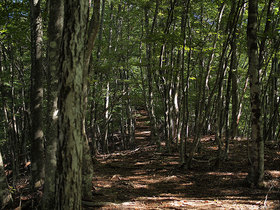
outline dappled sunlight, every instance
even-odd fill
[[[186,188],[191,186],[194,185],[194,182],[189,182],[185,183],[187,182],[183,182],[179,184],[173,189],[178,190],[182,190],[186,189]]]
[[[149,136],[151,132],[152,131],[138,131],[140,132],[136,132],[135,134],[137,137],[138,134],[141,135]]]
[[[216,171],[214,172],[207,172],[206,175],[222,176],[223,178],[228,177],[233,177],[233,176],[237,178],[242,178],[246,176],[247,174],[248,173],[236,172],[222,172]]]
[[[273,177],[278,178],[276,177],[280,178],[280,171],[272,170],[267,170],[266,172],[273,176]]]
[[[147,161],[143,162],[137,162],[135,163],[136,167],[138,165],[146,165],[150,163],[150,161]]]
[[[146,170],[136,170],[132,172],[136,175],[139,175],[137,176],[129,176],[133,179],[134,178],[138,179],[140,175],[145,175],[147,173]]]
[[[235,174],[231,172],[209,172],[205,174],[211,175],[222,176],[231,176]]]
[[[240,200],[238,197],[226,200],[222,200],[214,198],[205,199],[203,200],[199,200],[194,198],[186,199],[184,197],[167,195],[162,194],[162,195],[154,197],[138,197],[132,201],[128,201],[117,204],[112,205],[112,207],[120,209],[127,209],[125,208],[134,209],[246,209],[255,210],[259,209],[265,202],[258,202],[247,200]],[[267,207],[274,206],[270,202],[266,203]]]
[[[201,142],[213,141],[215,139],[215,135],[208,135],[210,136],[205,136],[201,138]]]
[[[168,166],[174,166],[179,164],[178,161],[167,161],[161,165]]]
[[[211,149],[209,150],[213,150],[217,151],[218,150],[218,146],[212,146],[207,148]]]
[[[251,189],[243,186],[243,181],[247,175],[247,163],[246,152],[243,152],[247,142],[241,140],[236,142],[236,147],[230,151],[228,160],[222,163],[222,170],[214,170],[213,166],[214,162],[209,161],[213,154],[213,150],[216,146],[212,138],[204,137],[202,148],[202,152],[196,154],[195,158],[198,162],[194,161],[192,169],[187,171],[179,167],[179,153],[169,154],[156,151],[156,146],[150,145],[147,139],[139,142],[135,150],[127,150],[103,156],[99,154],[98,163],[95,168],[95,174],[93,182],[96,201],[113,201],[109,204],[106,204],[103,209],[166,209],[164,208],[174,209],[257,209],[264,204],[268,190],[263,190]],[[280,176],[280,171],[273,170],[266,170],[267,177],[271,179],[269,186],[273,186],[269,193],[265,206],[271,206],[276,205],[276,199],[279,195],[278,186],[273,180]]]

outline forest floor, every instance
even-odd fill
[[[262,189],[248,188],[244,183],[248,171],[247,154],[247,143],[246,139],[239,139],[230,144],[230,151],[228,160],[222,163],[219,170],[215,170],[214,163],[210,158],[217,155],[217,146],[213,140],[215,136],[205,136],[201,141],[201,150],[199,154],[196,154],[191,168],[187,171],[180,167],[179,154],[175,152],[171,154],[163,153],[158,152],[155,145],[150,144],[149,137],[149,133],[145,114],[141,113],[143,118],[137,123],[141,125],[136,132],[136,146],[134,150],[121,151],[105,155],[98,155],[97,162],[94,167],[94,175],[93,179],[94,191],[94,203],[88,202],[84,202],[85,209],[224,209],[228,210],[233,209],[280,209],[280,153],[279,149],[266,149],[265,162],[265,174],[266,188]],[[188,146],[192,146],[190,142]]]
[[[141,113],[138,118],[135,136],[136,138],[134,150],[117,151],[109,154],[99,154],[94,165],[93,186],[93,201],[83,201],[83,205],[84,209],[182,209],[223,209],[230,210],[239,209],[243,210],[248,209],[280,209],[280,148],[266,148],[265,155],[265,174],[266,188],[262,189],[250,188],[244,185],[244,181],[248,171],[247,148],[247,140],[239,138],[230,144],[230,152],[227,160],[222,163],[219,170],[215,169],[215,160],[211,157],[216,157],[218,149],[213,136],[206,136],[201,139],[201,147],[200,152],[195,154],[195,158],[192,163],[192,167],[188,170],[180,167],[179,152],[173,152],[169,154],[165,152],[158,152],[157,147],[149,142],[150,131],[147,118],[147,113]],[[42,189],[31,195],[28,182],[28,176],[24,176],[19,183],[16,184],[16,191],[13,209],[19,206],[23,207],[19,209],[35,209],[42,196]],[[187,149],[191,147],[191,140],[188,141]]]
[[[247,142],[244,140],[235,141],[235,146],[231,145],[231,149],[229,159],[221,165],[220,170],[213,170],[213,162],[205,161],[213,155],[217,149],[210,137],[202,138],[202,150],[193,163],[191,169],[187,171],[181,168],[179,164],[179,153],[174,153],[171,155],[157,152],[156,146],[152,145],[146,140],[139,140],[135,150],[131,150],[113,153],[109,155],[99,155],[97,164],[95,166],[95,174],[93,179],[94,191],[94,208],[85,206],[86,209],[228,209],[280,209],[279,201],[280,195],[280,174],[279,167],[280,165],[279,152],[270,150],[266,152],[265,177],[268,187],[264,189],[255,189],[244,186],[244,180],[247,174]]]

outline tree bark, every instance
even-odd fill
[[[58,101],[57,95],[58,79],[59,73],[57,70],[57,66],[59,66],[59,60],[61,43],[61,39],[63,27],[63,2],[60,0],[50,0],[48,5],[49,9],[48,42],[48,61],[49,63],[47,75],[47,85],[48,89],[47,96],[47,116],[46,139],[46,164],[45,179],[44,190],[43,203],[42,208],[47,210],[54,208],[55,184],[56,158],[57,142],[57,122],[58,114],[57,99]]]
[[[5,208],[12,200],[12,196],[8,187],[8,185],[5,173],[3,161],[1,151],[0,153],[0,207],[1,209],[5,209]]]
[[[42,61],[42,49],[43,39],[42,20],[41,13],[40,0],[30,0],[31,14],[31,43],[32,47],[31,56],[32,60],[31,69],[31,121],[32,125],[31,136],[31,157],[32,183],[32,187],[36,188],[42,186],[44,179],[44,146],[43,121],[43,91],[42,74],[43,70]]]
[[[61,60],[59,69],[61,74],[59,84],[59,95],[58,106],[59,110],[58,127],[58,141],[57,164],[55,199],[55,209],[73,209],[77,210],[82,209],[81,203],[82,193],[82,168],[84,139],[83,138],[83,119],[84,99],[83,90],[85,55],[85,50],[87,35],[86,31],[88,23],[88,19],[89,1],[69,0],[64,3],[64,23],[61,53]]]
[[[146,54],[147,70],[148,90],[148,95],[147,99],[148,101],[147,105],[150,120],[151,124],[151,139],[152,141],[157,143],[158,149],[159,150],[161,150],[161,146],[157,125],[157,120],[155,115],[154,94],[153,86],[152,67],[152,47],[150,43],[146,43]],[[146,37],[148,37],[152,35],[154,31],[155,26],[158,14],[159,5],[159,1],[157,0],[152,24],[150,31],[149,28],[149,19],[148,15],[149,9],[148,4],[145,8],[145,23]]]
[[[251,116],[251,138],[249,141],[249,162],[250,166],[247,178],[248,183],[253,186],[263,187],[264,171],[264,144],[262,136],[261,121],[260,86],[259,73],[258,69],[259,65],[258,55],[257,34],[257,27],[258,5],[258,0],[249,0],[248,16],[247,37],[248,52],[249,62],[249,66],[250,90]]]
[[[93,6],[93,10],[89,25],[87,29],[87,34],[85,48],[85,53],[83,71],[83,80],[82,85],[83,93],[82,91],[83,96],[82,119],[83,144],[83,156],[82,179],[82,197],[85,199],[90,199],[92,196],[91,190],[92,190],[93,163],[91,157],[89,143],[86,131],[86,115],[88,100],[88,77],[90,69],[90,63],[92,56],[92,52],[99,27],[100,11],[100,0],[94,0]],[[92,5],[90,0],[89,5],[89,9]]]

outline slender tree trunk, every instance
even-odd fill
[[[269,111],[270,117],[269,128],[267,132],[266,139],[264,135],[264,141],[268,140],[271,141],[275,141],[277,140],[276,135],[276,130],[278,125],[279,113],[278,109],[279,105],[278,95],[278,77],[277,77],[279,69],[278,59],[276,56],[273,58],[271,70],[270,87],[269,97],[270,105]]]
[[[50,0],[48,5],[49,9],[49,15],[48,38],[49,43],[48,54],[48,61],[49,63],[47,75],[48,76],[47,81],[48,90],[47,95],[47,116],[46,139],[46,163],[45,180],[44,189],[43,204],[42,208],[47,210],[54,208],[55,194],[55,180],[56,162],[57,140],[57,120],[58,116],[57,99],[57,91],[58,83],[57,79],[60,73],[57,70],[57,66],[59,66],[59,60],[61,43],[61,39],[63,27],[63,2],[60,0]]]
[[[237,51],[237,43],[236,30],[241,10],[239,12],[239,1],[237,5],[235,1],[233,1],[232,4],[231,11],[229,17],[230,20],[229,25],[229,29],[232,35],[230,42],[231,50],[231,57],[229,74],[230,82],[228,85],[227,90],[230,92],[227,92],[227,99],[232,99],[232,103],[231,120],[226,120],[227,125],[226,126],[226,137],[225,142],[226,140],[225,151],[225,158],[228,158],[229,150],[229,143],[234,140],[237,134],[237,122],[238,96],[237,75],[238,66]],[[226,117],[230,116],[229,115],[229,101],[228,101],[226,109]]]
[[[229,117],[229,109],[231,94],[230,96],[231,91],[232,75],[232,69],[230,69],[228,77],[227,87],[226,92],[226,94],[225,99],[226,97],[225,110],[224,116],[225,118],[225,158],[227,158],[227,154],[229,153],[229,142],[230,134]]]
[[[106,87],[106,92],[105,105],[104,110],[105,108],[105,116],[104,120],[105,124],[103,140],[102,144],[102,148],[103,152],[107,153],[109,152],[108,149],[108,143],[109,127],[109,111],[110,95],[110,83],[108,80]]]
[[[251,115],[251,138],[249,141],[249,161],[250,165],[248,174],[247,179],[250,185],[261,187],[263,186],[264,172],[264,144],[262,136],[261,121],[261,115],[260,92],[260,82],[258,69],[259,65],[258,55],[257,34],[257,27],[258,5],[258,0],[249,0],[248,19],[247,33],[247,37],[249,64],[250,88]]]
[[[104,118],[104,124],[102,140],[101,145],[102,143],[102,151],[106,153],[108,153],[108,144],[109,126],[109,120],[110,112],[109,108],[110,100],[110,78],[107,76],[106,93],[104,104],[104,111],[105,109]],[[110,7],[110,22],[109,35],[108,42],[109,44],[107,50],[107,52],[109,55],[112,51],[112,44],[113,26],[113,16],[114,4],[115,3],[111,2]],[[112,68],[111,63],[110,65],[109,63],[108,74],[106,75],[110,74],[112,70]]]
[[[218,84],[218,78],[210,94],[209,93],[209,81],[211,65],[213,61],[214,55],[214,51],[216,47],[217,37],[215,37],[213,45],[213,51],[210,55],[206,68],[207,70],[205,76],[204,73],[205,65],[205,61],[202,50],[200,51],[201,56],[200,61],[200,70],[197,82],[198,84],[198,91],[196,111],[195,128],[195,134],[194,139],[191,150],[190,150],[186,165],[187,170],[191,165],[192,159],[195,153],[200,142],[201,134],[205,125],[210,114],[210,110],[213,96]],[[219,15],[217,19],[217,23],[216,31],[218,32],[221,26],[221,22],[225,7],[224,3],[220,8]],[[221,66],[224,59],[225,51],[225,46],[223,49],[223,53],[221,56],[220,64]],[[201,18],[203,17],[203,5],[201,5]],[[222,66],[219,67],[220,71],[217,73],[220,73]],[[203,24],[201,19],[201,25]],[[206,100],[207,97],[207,102]]]
[[[161,150],[161,146],[157,125],[157,120],[155,115],[154,94],[153,82],[152,69],[152,47],[150,43],[146,43],[146,50],[147,70],[148,90],[148,98],[147,96],[148,104],[148,111],[151,124],[151,138],[153,142],[156,142],[159,151]],[[149,19],[148,14],[149,10],[148,5],[145,9],[145,23],[146,37],[148,37],[153,34],[158,14],[159,2],[158,0],[156,2],[156,6],[153,19],[152,25],[150,31],[149,28]]]
[[[19,135],[17,121],[15,109],[16,104],[15,103],[16,96],[15,93],[15,70],[14,63],[13,50],[11,50],[11,59],[12,64],[10,65],[9,65],[11,76],[11,83],[10,81],[11,86],[10,97],[11,102],[11,106],[10,110],[12,111],[8,111],[8,113],[11,112],[10,121],[9,120],[11,134],[10,143],[12,154],[12,161],[13,181],[13,186],[19,174]]]
[[[238,127],[240,120],[242,114],[243,102],[244,102],[243,100],[248,86],[249,78],[249,74],[247,74],[244,86],[242,93],[242,96],[241,94],[240,99],[238,105],[238,112],[237,117],[237,121],[236,123]]]
[[[266,43],[268,35],[270,31],[270,30],[272,15],[273,0],[269,0],[268,2],[266,16],[266,22],[264,31],[260,41],[258,59],[258,69],[260,76],[260,78],[263,74],[267,74],[266,73],[263,69],[264,63],[266,59],[265,56]],[[267,138],[267,131],[271,128],[267,126],[269,119],[268,120],[269,115],[269,111],[268,113],[269,108],[269,104],[268,97],[266,94],[266,90],[264,88],[263,93],[264,91],[263,101],[261,102],[263,115],[262,121],[263,129],[263,140],[265,141]],[[263,81],[261,78],[260,81]]]
[[[185,48],[187,40],[186,39],[186,27],[189,16],[188,16],[190,1],[188,0],[189,1],[183,3],[182,15],[181,26],[181,34],[183,42],[183,47],[180,52],[180,77],[181,87],[179,87],[181,92],[181,103],[182,105],[180,110],[180,116],[179,118],[181,122],[180,123],[179,135],[180,149],[180,161],[182,165],[186,165],[186,144],[187,132],[186,132],[188,128],[188,98],[189,76],[189,70],[188,68],[188,72],[186,80],[184,75],[185,67]],[[188,63],[189,65],[189,60]]]
[[[42,186],[44,178],[44,146],[43,121],[43,105],[42,107],[43,99],[43,91],[42,74],[43,70],[42,61],[42,47],[43,41],[42,20],[41,13],[40,0],[30,0],[31,12],[31,35],[32,49],[31,54],[32,58],[31,75],[31,120],[32,124],[31,139],[31,154],[32,186],[36,188]]]
[[[92,187],[93,163],[90,150],[89,143],[86,130],[87,125],[86,120],[88,100],[88,78],[91,67],[90,63],[92,60],[92,52],[97,34],[98,34],[100,14],[100,0],[94,0],[92,5],[91,1],[89,1],[89,9],[93,6],[93,10],[89,25],[87,29],[85,49],[84,54],[85,52],[83,71],[82,79],[83,77],[82,86],[83,105],[82,110],[82,124],[83,146],[83,158],[82,163],[83,161],[82,170],[82,195],[83,199],[92,199],[92,192],[91,194]]]
[[[232,87],[231,91],[232,99],[232,112],[231,131],[231,140],[234,141],[237,135],[238,125],[237,121],[238,113],[238,93],[237,70],[238,65],[237,56],[237,50],[235,33],[234,35],[231,46],[232,50],[231,62],[232,76]],[[229,145],[226,145],[226,151],[228,155],[229,149]]]

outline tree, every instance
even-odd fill
[[[42,186],[44,178],[44,144],[43,121],[43,93],[42,74],[43,70],[42,61],[42,47],[43,41],[42,20],[41,9],[40,5],[41,1],[39,0],[30,0],[31,12],[31,55],[32,59],[31,72],[31,121],[32,125],[31,136],[32,141],[31,146],[32,172],[32,177],[33,187],[38,187]]]
[[[88,69],[91,55],[99,24],[99,14],[100,0],[94,1],[94,9],[91,21],[89,22],[89,5],[88,1],[81,2],[77,0],[72,0],[64,3],[64,21],[60,55],[60,63],[59,70],[60,74],[58,100],[58,108],[59,112],[58,125],[58,138],[57,161],[55,199],[55,209],[81,209],[81,202],[82,194],[85,190],[82,191],[82,183],[84,188],[88,189],[90,185],[89,193],[92,186],[88,182],[88,175],[92,175],[92,170],[88,170],[93,166],[90,162],[88,145],[85,138],[85,117],[87,86]],[[86,172],[82,174],[82,168]]]
[[[30,132],[29,108],[30,96],[30,71],[26,71],[27,65],[29,70],[30,68],[30,21],[29,19],[30,7],[29,0],[19,2],[11,1],[1,1],[0,6],[0,60],[0,81],[1,103],[1,116],[4,120],[0,130],[0,137],[2,144],[1,146],[4,162],[11,163],[13,172],[13,176],[12,183],[9,183],[13,188],[19,175],[20,165],[26,163],[28,155],[30,157],[28,146],[29,146]],[[7,155],[11,155],[11,160],[7,160]]]
[[[57,70],[57,66],[59,66],[59,60],[61,45],[61,41],[63,25],[63,2],[60,0],[50,0],[48,5],[49,11],[48,42],[48,63],[49,61],[47,76],[47,112],[46,141],[46,147],[45,151],[46,157],[46,165],[44,190],[43,205],[43,209],[53,209],[54,207],[55,180],[56,162],[57,138],[57,125],[58,111],[57,104],[58,96],[57,98],[58,77],[59,73]]]
[[[258,54],[257,33],[258,1],[254,0],[249,0],[248,15],[247,38],[248,51],[249,63],[249,69],[248,69],[250,80],[250,92],[251,114],[251,137],[249,147],[249,162],[250,166],[247,178],[248,183],[252,186],[263,187],[264,171],[264,142],[262,137],[261,120],[260,87],[260,81],[258,67],[259,67]]]
[[[88,1],[71,0],[64,2],[64,23],[62,41],[62,45],[60,55],[61,59],[59,69],[60,74],[59,87],[58,110],[59,108],[58,131],[58,142],[57,163],[57,167],[55,197],[55,209],[81,209],[82,162],[83,142],[82,124],[83,116],[83,75],[85,55],[84,48],[87,36],[86,32],[88,16]]]
[[[1,152],[0,153],[0,208],[3,209],[12,201],[12,197],[10,191],[9,191],[6,177],[4,167],[3,160]]]
[[[89,148],[92,142],[92,150],[94,154],[132,148],[139,138],[134,141],[134,119],[139,116],[138,110],[149,115],[148,120],[137,127],[141,137],[151,134],[146,140],[158,146],[159,152],[180,153],[182,169],[191,169],[192,162],[200,161],[205,143],[204,136],[208,140],[215,136],[213,151],[205,161],[210,165],[223,167],[225,157],[231,158],[235,143],[239,138],[251,135],[249,160],[251,168],[247,181],[254,186],[261,186],[263,170],[263,144],[277,143],[280,133],[279,96],[279,9],[276,1],[268,0],[250,3],[249,22],[248,26],[247,1],[207,1],[189,0],[149,1],[145,0],[131,1],[102,1],[101,20],[99,24],[99,0],[91,0],[87,2],[52,0],[5,0],[0,2],[0,115],[4,119],[0,123],[0,148],[5,162],[13,173],[9,184],[14,187],[20,177],[22,168],[31,156],[33,185],[42,186],[44,178],[43,209],[51,209],[68,203],[68,208],[79,208],[81,199],[92,199],[92,182],[93,166]],[[96,50],[93,42],[98,35]],[[250,76],[250,93],[247,87]],[[42,169],[46,163],[45,177]],[[98,25],[101,29],[97,35]],[[48,23],[48,33],[45,33]],[[215,165],[212,160],[218,160]]]

